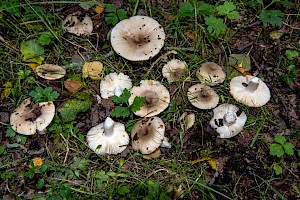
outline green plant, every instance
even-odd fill
[[[105,22],[109,24],[114,25],[118,23],[118,21],[122,20],[127,18],[127,12],[123,9],[116,9],[118,8],[114,5],[110,4],[105,4],[105,12],[107,13],[105,17]]]
[[[274,170],[276,175],[278,175],[282,174],[282,168],[279,164],[275,163],[274,162],[273,168]]]
[[[288,142],[287,141],[285,137],[278,134],[276,134],[274,138],[274,139],[276,142],[277,143],[272,143],[270,147],[270,155],[276,156],[279,157],[283,156],[284,154],[293,155],[294,155],[294,145],[292,143]]]
[[[124,117],[124,118],[129,116],[131,112],[135,112],[139,110],[141,106],[143,106],[145,102],[145,97],[135,97],[133,102],[130,106],[128,102],[128,101],[131,95],[131,93],[126,89],[124,89],[122,94],[119,97],[114,95],[112,98],[112,100],[116,103],[123,105],[125,104],[125,106],[116,106],[112,113],[112,116],[117,117]]]
[[[20,50],[23,56],[23,61],[26,62],[34,62],[40,64],[41,64],[44,59],[44,48],[39,43],[36,39],[30,39],[32,40],[24,41],[23,42],[22,41]]]
[[[16,133],[12,128],[10,125],[8,125],[6,130],[6,134],[5,136],[9,138],[14,138],[17,143],[25,144],[27,139],[27,137],[23,135],[17,134]]]
[[[288,61],[287,60],[287,64],[288,66],[286,68],[287,72],[286,74],[282,74],[280,77],[282,78],[284,82],[288,84],[288,85],[292,83],[293,81],[297,76],[300,72],[300,69],[296,67],[296,65],[294,63],[294,59],[296,59],[297,58],[299,54],[298,51],[292,50],[294,51],[288,50],[286,50],[285,53],[285,55]]]
[[[213,36],[218,36],[225,33],[227,28],[227,27],[226,23],[225,25],[223,19],[219,18],[215,18],[217,17],[210,15],[212,16],[205,17],[205,23],[208,27],[207,28],[208,32]]]
[[[294,50],[286,50],[285,52],[285,56],[286,56],[288,60],[292,60],[298,57],[299,53],[298,51]]]
[[[218,15],[227,17],[227,18],[231,19],[235,19],[239,18],[239,14],[236,10],[236,6],[231,2],[226,1],[223,5],[220,5],[216,7],[217,11],[218,11]]]
[[[56,100],[59,96],[60,94],[52,89],[51,87],[47,87],[43,89],[44,88],[38,87],[35,88],[35,89],[29,92],[29,96],[33,97],[33,99],[35,103],[47,102]]]

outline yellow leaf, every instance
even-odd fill
[[[146,159],[158,158],[161,154],[160,148],[157,148],[155,151],[148,155],[144,155],[143,158]]]
[[[99,14],[103,12],[104,10],[104,6],[100,5],[98,5],[97,7],[96,5],[95,12]]]
[[[212,168],[212,169],[216,170],[217,166],[218,159],[217,161],[217,159],[209,159],[211,160],[207,160],[209,164]]]
[[[100,76],[102,72],[103,68],[103,64],[102,63],[98,61],[93,61],[95,62],[86,62],[83,67],[82,70],[82,74],[83,78],[91,77],[89,78],[96,80],[100,80],[101,78],[101,76]]]
[[[41,167],[43,163],[43,161],[41,157],[36,157],[32,159],[34,166],[35,167]],[[30,167],[31,169],[31,166]]]
[[[7,98],[11,92],[12,86],[13,88],[12,82],[7,82],[3,84],[4,89],[2,93],[1,94],[1,99]]]
[[[195,164],[199,162],[205,161],[211,159],[208,157],[203,157],[203,158],[191,161],[191,164]]]
[[[36,68],[36,67],[40,65],[36,63],[29,63],[25,65],[29,66],[34,72]]]

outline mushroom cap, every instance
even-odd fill
[[[146,98],[145,104],[137,111],[133,113],[136,115],[142,117],[151,117],[157,115],[167,108],[169,104],[170,100],[170,96],[169,92],[160,82],[153,80],[142,80],[140,86],[136,86],[131,89],[131,95],[129,99],[129,106],[133,103],[135,96],[144,97]]]
[[[52,64],[44,64],[37,67],[36,70],[37,75],[45,79],[50,80],[54,80],[62,78],[66,73],[65,69],[64,69],[60,66]]]
[[[62,26],[64,30],[65,30],[70,33],[72,33],[78,36],[87,36],[91,34],[93,30],[93,23],[91,19],[88,15],[82,16],[80,16],[80,12],[74,12],[76,13],[69,14],[63,22]]]
[[[177,59],[172,59],[172,60],[168,62],[164,65],[162,69],[162,73],[163,77],[167,78],[167,79],[169,83],[174,82],[180,80],[180,78],[184,75],[186,68],[186,63]]]
[[[192,105],[200,109],[211,109],[217,106],[217,105],[219,101],[219,97],[215,91],[210,87],[204,84],[195,84],[189,88],[187,93],[188,99]]]
[[[217,64],[213,62],[204,62],[206,63],[202,63],[200,68],[197,70],[196,75],[200,81],[201,83],[205,83],[211,86],[217,85],[225,80],[226,76],[225,70],[220,66]]]
[[[216,129],[215,130],[220,134],[220,138],[230,138],[235,136],[240,132],[241,132],[245,123],[247,119],[245,112],[240,109],[236,106],[232,104],[222,104],[217,107],[213,109],[214,116],[213,117],[210,122],[211,127]]]
[[[132,88],[132,82],[129,76],[122,74],[124,73],[119,73],[119,74],[114,72],[107,75],[101,81],[100,85],[100,89],[101,97],[105,99],[115,95],[120,96],[120,95],[125,88],[129,90],[130,89]]]
[[[145,16],[135,16],[128,18],[121,21],[112,29],[111,36],[111,43],[113,48],[116,53],[120,55],[126,59],[133,61],[138,61],[147,60],[159,53],[160,50],[164,45],[165,34],[163,28],[157,21],[152,18]]]
[[[231,94],[237,101],[242,103],[250,107],[259,107],[264,105],[269,101],[271,96],[270,91],[267,85],[260,79],[257,77],[248,75],[246,76],[238,76],[233,78],[230,82],[230,92]]]
[[[35,134],[37,130],[39,131],[43,131],[51,122],[55,114],[55,107],[53,103],[54,102],[44,102],[37,104],[32,104],[31,99],[27,98],[14,110],[10,117],[10,123],[12,127],[12,129],[20,134],[27,135],[31,135]]]
[[[112,119],[108,118],[108,119],[94,127],[91,128],[87,134],[87,140],[89,148],[97,154],[101,155],[110,154],[116,154],[120,153],[125,150],[127,146],[129,143],[129,136],[127,132],[126,133],[124,124],[118,122],[114,122]],[[112,134],[106,134],[104,126],[105,122],[110,122],[112,126],[113,132]]]
[[[149,118],[146,118],[139,121],[134,125],[131,132],[132,146],[134,150],[139,151],[143,154],[149,154],[153,152],[158,148],[159,148],[162,143],[164,139],[165,127],[164,122],[158,117],[153,117]]]

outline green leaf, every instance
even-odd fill
[[[298,156],[300,159],[300,150],[298,150]]]
[[[120,21],[121,20],[128,18],[127,16],[127,12],[123,9],[119,9],[118,11],[117,9],[117,15]]]
[[[282,174],[282,167],[276,163],[273,165],[273,168],[275,172],[276,175],[278,175]]]
[[[197,10],[200,14],[205,15],[214,15],[215,11],[215,6],[212,5],[204,2],[202,1],[198,2],[197,3]]]
[[[230,14],[230,12],[235,10],[236,8],[236,6],[232,3],[234,2],[230,2],[226,1],[223,5],[220,5],[216,7],[217,10],[219,15],[228,15],[229,12]]]
[[[33,39],[26,41],[22,41],[20,50],[23,56],[23,61],[26,62],[34,62],[40,64],[41,64],[44,59],[43,57],[44,55],[44,48],[39,44],[37,40]]]
[[[286,138],[285,137],[278,134],[276,134],[274,138],[274,140],[282,145],[286,142]]]
[[[110,13],[105,16],[105,21],[106,23],[114,25],[118,23],[119,19],[118,21],[118,17],[116,13]]]
[[[101,170],[102,171],[97,171],[94,175],[95,178],[101,180],[101,182],[109,182],[109,177],[106,173],[105,175],[105,171]]]
[[[298,57],[299,53],[295,50],[290,51],[292,50],[286,50],[285,53],[286,57],[290,60],[294,60],[293,59]]]
[[[41,34],[38,39],[39,44],[45,46],[43,45],[48,45],[53,41],[54,37],[51,32],[48,31],[46,32],[39,33]]]
[[[114,172],[107,172],[106,174],[111,177],[116,177],[118,175]]]
[[[294,146],[292,143],[288,142],[287,141],[284,145],[283,143],[283,147],[286,154],[290,155],[294,155],[294,148],[293,150]]]
[[[284,17],[284,13],[282,11],[278,10],[262,10],[260,14],[260,18],[262,21],[264,25],[270,24],[274,26],[276,25],[277,26],[281,26],[282,24],[282,18]]]
[[[136,96],[134,99],[133,103],[130,105],[130,108],[132,112],[136,112],[136,111],[140,110],[140,109],[145,103],[146,98],[144,97],[140,97]]]
[[[130,192],[130,190],[128,186],[124,184],[123,184],[117,188],[117,192],[122,195],[124,195]]]
[[[31,170],[31,169],[24,174],[30,179],[32,179],[33,178],[35,174],[34,170]]]
[[[112,95],[112,100],[116,103],[127,103],[131,95],[131,94],[128,89],[125,88],[122,93],[119,97],[115,95],[113,97]]]
[[[1,156],[4,152],[6,147],[4,146],[0,146],[0,154]]]
[[[40,172],[42,173],[46,171],[50,165],[50,162],[47,160],[40,168]]]
[[[78,169],[82,171],[86,171],[90,163],[90,160],[83,158],[78,157],[74,157],[73,159],[74,161],[71,166],[72,169],[74,170],[78,170]]]
[[[220,34],[224,34],[226,31],[227,25],[223,23],[223,19],[214,17],[215,16],[211,16],[203,18],[205,19],[205,24],[208,25],[207,29],[209,33],[213,36],[217,36],[217,38]]]
[[[44,89],[40,87],[36,87],[35,90],[33,90],[29,92],[29,96],[33,97],[34,102],[36,103],[47,102],[56,100],[59,96],[60,94],[55,91],[50,87],[48,87],[44,88]]]
[[[17,143],[25,144],[27,139],[27,137],[23,135],[18,135],[20,134],[16,135],[16,137],[15,138]]]
[[[108,12],[116,12],[117,8],[115,5],[111,4],[105,4],[105,11]]]
[[[6,135],[4,136],[9,137],[13,137],[17,134],[16,133],[12,128],[10,125],[7,126]]]
[[[229,65],[233,66],[238,65],[238,67],[241,67],[248,71],[251,69],[251,65],[250,56],[247,54],[230,54],[229,57]]]
[[[229,15],[227,15],[229,19],[236,19],[240,17],[239,13],[237,11],[233,11],[229,13],[227,14]]]
[[[0,11],[1,13],[4,9],[5,10],[9,13],[17,17],[20,17],[21,15],[20,8],[20,4],[19,0],[8,0],[10,1],[5,1],[3,2],[2,0],[0,7]]]
[[[282,146],[282,145],[274,143],[272,145],[271,143],[270,150],[270,155],[276,156],[275,155],[278,157],[280,157],[284,155],[284,150]]]
[[[38,182],[38,186],[37,184],[38,189],[42,189],[44,185],[44,179],[40,179]]]
[[[193,17],[195,16],[194,7],[192,4],[193,3],[188,2],[184,2],[186,3],[181,4],[179,8],[178,15],[179,18],[186,17]]]
[[[127,117],[130,115],[130,111],[128,107],[124,107],[119,106],[115,107],[112,113],[112,116],[115,117],[122,117],[126,118]]]

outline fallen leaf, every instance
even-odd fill
[[[25,65],[29,66],[33,71],[35,71],[37,66],[39,66],[39,64],[35,63],[29,63]]]
[[[74,80],[69,78],[69,80],[68,78],[65,82],[64,80],[64,85],[67,89],[69,92],[74,93],[79,90],[82,86],[82,83],[80,81]]]
[[[188,37],[189,39],[194,40],[195,38],[194,32],[192,30],[188,30],[184,32],[184,35]]]
[[[94,8],[96,9],[94,9],[96,13],[100,14],[104,11],[104,7],[105,6],[99,5]]]
[[[218,160],[216,159],[215,159],[208,157],[204,157],[200,159],[198,159],[191,161],[191,164],[195,164],[199,162],[207,161],[212,168],[212,169],[216,170],[217,166],[217,164]]]
[[[7,82],[3,84],[4,89],[2,93],[1,94],[1,99],[4,99],[8,97],[11,92],[12,88],[13,87],[12,82]]]
[[[157,148],[155,151],[148,155],[144,155],[143,158],[146,159],[158,158],[161,154],[160,148]]]
[[[85,78],[89,77],[94,80],[100,80],[101,78],[101,76],[100,76],[102,72],[103,68],[103,64],[102,63],[98,61],[93,61],[95,62],[86,62],[83,67],[82,70],[82,74],[83,78]]]
[[[231,54],[229,57],[229,65],[233,66],[234,68],[245,76],[247,75],[251,75],[249,71],[251,69],[251,65],[250,56],[247,54]]]
[[[43,161],[41,157],[36,157],[32,159],[33,164],[35,168],[37,167],[41,167],[43,165]],[[32,166],[29,167],[32,168]]]
[[[274,40],[280,39],[281,37],[284,33],[282,30],[275,30],[277,31],[272,31],[270,34],[270,38]]]

